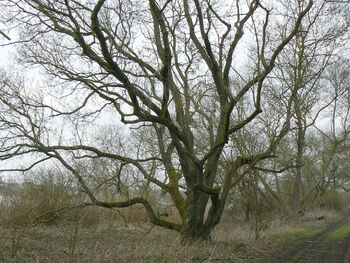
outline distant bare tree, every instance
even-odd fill
[[[335,98],[325,117],[328,121],[328,125],[321,128],[319,124],[314,126],[320,134],[320,143],[323,147],[319,151],[319,173],[316,179],[316,196],[321,196],[329,190],[337,190],[335,189],[349,190],[347,170],[348,172],[349,154],[350,116],[350,78],[349,61],[342,59],[340,59],[328,70],[325,79],[325,84],[329,87],[328,92],[328,96],[332,96]]]
[[[293,121],[291,125],[293,130],[295,130],[294,136],[295,144],[295,159],[294,174],[295,176],[291,206],[294,212],[299,212],[303,201],[303,173],[304,157],[306,145],[306,138],[308,130],[318,121],[320,114],[329,107],[336,97],[328,92],[329,86],[322,82],[328,68],[339,59],[339,49],[347,43],[340,40],[347,34],[348,23],[345,18],[340,16],[337,22],[332,20],[335,13],[341,10],[340,6],[334,6],[326,2],[316,2],[311,12],[306,15],[306,19],[302,21],[298,32],[296,36],[281,53],[278,60],[273,80],[270,85],[277,86],[286,91],[290,89],[296,92],[293,95]],[[300,12],[306,4],[304,1],[296,1],[295,8]],[[281,104],[280,94],[277,103]],[[318,26],[323,23],[323,27]],[[276,100],[276,90],[274,96]]]

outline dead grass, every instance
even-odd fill
[[[150,225],[139,226],[133,225],[128,227],[98,228],[81,228],[75,240],[75,247],[74,254],[71,253],[72,232],[74,231],[74,226],[68,225],[55,226],[35,227],[26,230],[21,239],[16,254],[11,256],[11,243],[12,233],[7,229],[0,229],[1,240],[0,245],[0,261],[7,262],[80,262],[215,262],[246,262],[251,256],[246,245],[242,243],[233,241],[227,242],[220,241],[204,242],[200,242],[186,246],[181,246],[179,237],[176,233],[155,227],[150,233],[146,234]]]
[[[16,239],[18,243],[13,243],[14,233],[11,229],[4,226],[0,228],[0,262],[26,262],[30,263],[49,262],[67,262],[72,263],[85,262],[89,263],[96,262],[125,262],[148,263],[177,262],[257,262],[257,259],[270,254],[292,235],[303,229],[318,228],[323,227],[330,220],[334,220],[336,213],[332,211],[312,211],[305,214],[303,218],[293,220],[280,216],[275,216],[269,219],[265,219],[266,226],[261,233],[261,239],[255,242],[254,227],[248,223],[243,223],[237,220],[224,220],[214,231],[211,242],[200,242],[187,246],[181,246],[178,233],[155,227],[149,232],[152,224],[141,222],[131,224],[123,222],[120,218],[107,223],[89,224],[84,224],[83,219],[86,214],[82,213],[72,221],[52,226],[38,226],[23,228],[20,236]],[[325,215],[327,220],[315,220],[318,216]]]
[[[304,216],[294,218],[279,214],[273,214],[268,216],[262,220],[261,238],[266,239],[273,238],[277,235],[282,235],[294,232],[304,228],[313,228],[322,227],[330,222],[334,221],[339,215],[338,211],[326,209],[316,209],[305,212]],[[243,220],[236,219],[235,223],[226,219],[215,230],[215,236],[221,240],[233,240],[243,242],[250,242],[255,239],[254,227],[252,223],[243,223]],[[320,220],[317,219],[324,216],[324,219]],[[231,231],[227,231],[228,228]]]

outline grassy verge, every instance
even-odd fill
[[[261,255],[262,259],[257,261],[258,262],[270,263],[273,262],[282,262],[287,257],[289,253],[294,253],[293,250],[296,249],[303,244],[302,240],[308,240],[313,237],[318,235],[324,231],[328,226],[338,221],[342,216],[342,215],[334,211],[320,211],[316,211],[310,212],[303,217],[298,219],[298,218],[289,222],[282,224],[274,229],[265,234],[266,246],[270,250],[266,253]],[[316,220],[322,215],[326,215],[324,220]]]
[[[333,232],[324,239],[326,240],[339,240],[344,239],[350,235],[350,219],[346,224],[339,228],[335,231]]]

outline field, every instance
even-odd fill
[[[339,215],[333,211],[317,211],[306,213],[304,217],[291,220],[284,217],[276,216],[263,222],[259,240],[255,240],[255,231],[252,223],[246,223],[239,219],[227,215],[215,230],[210,241],[202,242],[184,246],[180,242],[180,237],[177,233],[156,227],[140,218],[130,217],[121,217],[119,212],[102,210],[92,211],[82,209],[74,212],[69,220],[63,220],[47,225],[17,226],[3,225],[0,229],[0,262],[67,262],[71,263],[84,262],[261,262],[266,261],[272,255],[284,247],[296,242],[300,239],[316,234],[326,225]],[[326,220],[315,220],[321,214],[326,216]],[[94,221],[91,217],[96,217],[99,211],[101,213],[99,219]]]

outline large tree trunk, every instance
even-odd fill
[[[185,209],[185,219],[182,226],[181,237],[182,235],[182,243],[190,243],[194,241],[201,240],[207,240],[210,236],[211,229],[205,224],[206,210],[210,195],[205,190],[206,188],[201,186],[206,185],[209,189],[212,185],[207,185],[205,179],[203,165],[201,165],[189,156],[185,158],[180,158],[181,163],[183,168],[183,174],[186,181],[186,196],[187,194]]]
[[[182,235],[182,239],[183,243],[193,242],[193,241],[209,239],[211,230],[208,226],[205,225],[205,219],[206,209],[208,201],[208,194],[204,193],[198,189],[188,189],[187,193],[188,195],[187,199],[186,212],[186,219],[184,223],[181,235]]]
[[[213,192],[210,194],[208,189],[200,189],[196,187],[191,191],[189,191],[187,202],[186,213],[186,220],[183,226],[182,231],[182,242],[185,243],[191,242],[199,240],[206,240],[210,239],[211,233],[215,226],[219,223],[224,210],[224,206],[226,198],[221,196],[221,200],[219,200],[218,191],[215,195],[215,188],[211,188]],[[207,207],[210,196],[211,202],[210,208],[208,211]],[[204,191],[208,190],[208,192]]]

